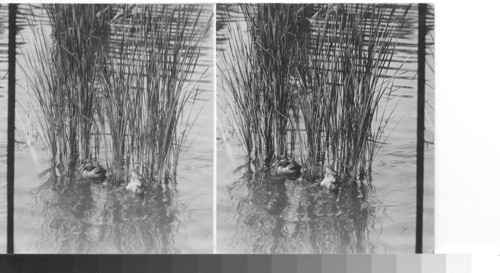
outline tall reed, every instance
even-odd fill
[[[199,81],[190,82],[200,57],[201,43],[210,28],[211,17],[207,19],[202,5],[45,5],[52,31],[49,36],[42,30],[35,35],[37,55],[26,60],[32,71],[26,71],[34,97],[43,114],[39,118],[45,143],[50,150],[54,163],[70,161],[74,166],[78,161],[91,157],[99,157],[100,162],[105,158],[108,166],[113,166],[115,178],[122,178],[122,170],[137,167],[143,176],[157,181],[175,176],[178,162],[185,148],[184,144],[197,116],[188,110],[197,99]],[[104,157],[100,156],[103,147]]]
[[[312,178],[321,175],[325,164],[340,178],[363,178],[368,174],[375,151],[386,123],[391,113],[386,107],[379,107],[382,101],[390,97],[393,81],[391,73],[398,70],[391,63],[401,28],[406,18],[408,6],[339,4],[331,5],[297,5],[266,4],[262,5],[242,5],[246,28],[237,23],[228,25],[228,50],[220,53],[226,70],[221,70],[223,79],[230,93],[229,103],[232,107],[239,134],[246,151],[248,163],[256,158],[267,167],[275,155],[294,153],[297,146],[302,160],[308,166],[307,173]]]
[[[304,120],[308,152],[307,164],[314,167],[318,162],[318,153],[321,154],[322,162],[337,172],[338,179],[344,178],[363,179],[369,171],[376,147],[383,131],[385,122],[390,115],[386,113],[386,107],[379,109],[380,102],[390,97],[393,82],[391,64],[400,29],[405,19],[408,7],[372,5],[339,4],[323,10],[324,17],[308,41],[306,49],[301,51],[303,60],[298,68],[301,81],[301,99],[298,100]],[[318,173],[310,172],[314,176]]]
[[[248,156],[247,160],[257,162],[259,166],[269,166],[273,158],[278,155],[290,153],[293,149],[289,145],[288,130],[294,127],[292,114],[295,94],[291,91],[293,84],[291,79],[295,69],[303,26],[298,18],[299,11],[304,5],[264,4],[266,5],[241,5],[247,26],[245,28],[228,26],[231,38],[228,42],[230,50],[221,53],[223,62],[229,68],[228,73],[223,72],[223,78],[230,91],[234,115]]]
[[[138,164],[143,176],[158,180],[174,176],[184,142],[190,128],[189,117],[183,111],[187,104],[195,100],[198,93],[198,86],[188,86],[200,55],[200,44],[207,32],[210,24],[204,26],[200,20],[204,7],[195,5],[142,5],[134,8],[135,12],[127,11],[128,6],[123,7],[122,14],[130,14],[114,24],[115,33],[102,73],[102,79],[104,83],[104,103],[107,123],[111,136],[111,153],[117,169],[124,163],[133,168]]]
[[[50,4],[44,6],[47,13],[52,30],[50,36],[42,30],[35,36],[36,56],[28,57],[28,63],[32,65],[34,77],[29,77],[29,84],[42,112],[41,122],[47,144],[54,159],[58,157],[60,161],[68,161],[74,165],[79,158],[89,158],[92,136],[96,131],[95,112],[98,104],[97,97],[96,82],[98,78],[97,62],[100,58],[100,50],[101,44],[107,34],[107,26],[105,18],[96,16],[100,10],[106,9],[106,5],[68,5]]]

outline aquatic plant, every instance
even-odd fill
[[[324,10],[324,17],[308,41],[307,50],[302,51],[304,60],[299,67],[301,97],[298,101],[304,118],[308,153],[307,165],[312,166],[317,163],[319,153],[322,162],[332,168],[340,178],[345,177],[362,179],[368,174],[375,151],[390,113],[385,107],[379,108],[381,101],[390,99],[393,88],[393,78],[398,68],[394,68],[391,64],[400,29],[405,19],[409,7],[373,5],[361,5],[348,4],[331,6]]]
[[[42,113],[39,117],[41,131],[45,144],[50,150],[54,165],[64,161],[74,165],[90,157],[95,157],[113,167],[114,178],[123,178],[123,171],[138,166],[145,177],[158,181],[175,176],[177,164],[185,148],[184,144],[197,116],[197,111],[188,111],[197,99],[199,82],[189,82],[197,65],[201,48],[200,44],[209,30],[211,21],[203,12],[206,7],[199,5],[44,5],[52,31],[49,36],[38,19],[32,26],[39,34],[34,36],[36,55],[26,57],[30,68],[25,70],[29,83],[29,89]]]
[[[41,111],[39,119],[45,144],[49,149],[54,161],[59,156],[59,161],[70,162],[73,166],[78,159],[89,158],[91,151],[91,143],[97,133],[95,118],[95,112],[98,104],[98,92],[96,83],[99,76],[97,63],[100,58],[100,50],[101,44],[107,34],[107,25],[104,17],[98,17],[99,11],[106,9],[106,5],[68,5],[51,4],[44,5],[52,30],[49,35],[44,28],[32,26],[37,33],[34,38],[35,56],[26,56],[28,64],[31,68],[28,77],[29,87],[36,100]],[[32,15],[36,22],[41,22],[39,17]]]
[[[124,6],[121,13],[127,15],[113,25],[115,32],[113,48],[109,50],[108,59],[103,65],[102,74],[104,96],[105,120],[111,135],[111,153],[115,164],[119,165],[123,163],[130,167],[137,164],[144,176],[158,180],[175,176],[176,167],[188,132],[191,128],[194,117],[182,110],[196,99],[199,91],[197,86],[189,86],[188,83],[197,64],[200,53],[200,43],[207,33],[210,24],[204,26],[200,20],[204,7],[195,5],[145,5],[135,7],[133,12],[129,6]]]
[[[240,26],[232,27],[228,25],[228,30],[231,38],[228,40],[229,50],[220,52],[221,58],[229,72],[223,71],[222,76],[231,94],[230,98],[233,113],[240,132],[240,138],[246,150],[248,162],[253,161],[259,167],[268,167],[273,159],[278,155],[284,155],[292,152],[294,148],[288,145],[294,134],[290,129],[294,128],[292,114],[295,94],[291,91],[293,84],[291,78],[294,73],[300,44],[301,34],[305,28],[298,16],[305,5],[264,4],[266,5],[241,5],[246,23],[246,29]]]
[[[241,5],[247,27],[227,25],[229,37],[228,50],[220,52],[226,71],[221,70],[224,83],[229,91],[229,103],[249,162],[256,162],[266,167],[276,155],[299,154],[306,167],[306,172],[312,180],[317,176],[321,176],[325,165],[330,167],[339,178],[362,179],[369,174],[372,160],[391,112],[391,108],[379,107],[382,101],[390,99],[393,89],[393,76],[399,69],[392,64],[395,46],[410,6],[345,4],[325,5],[294,5],[267,4],[263,5]]]

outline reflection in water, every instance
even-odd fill
[[[175,199],[175,192],[169,189],[164,191],[160,188],[156,190],[149,190],[142,198],[128,194],[123,187],[117,187],[106,183],[100,184],[82,180],[76,180],[64,175],[57,177],[53,170],[47,181],[34,191],[35,200],[42,206],[43,220],[41,227],[41,238],[37,243],[37,249],[45,249],[53,253],[173,253],[174,232],[179,222],[177,215],[179,214]]]
[[[246,175],[227,189],[236,207],[236,234],[232,241],[236,243],[232,248],[233,252],[253,253],[370,253],[372,249],[370,243],[374,238],[373,228],[377,207],[373,205],[373,193],[373,189],[365,188],[364,200],[357,197],[357,191],[349,189],[344,190],[336,194],[325,191],[315,185],[301,179],[289,179],[281,177],[273,177],[266,174],[258,173],[252,175]]]

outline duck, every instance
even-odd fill
[[[106,176],[107,170],[105,169],[96,162],[92,162],[91,160],[85,160],[79,168],[78,169],[80,177],[84,179],[102,180],[106,178]]]
[[[294,160],[289,160],[284,156],[280,156],[275,164],[274,163],[275,168],[275,172],[277,175],[294,176],[299,176],[301,173],[301,166]]]
[[[320,183],[320,185],[330,190],[331,191],[338,191],[340,186],[340,184],[336,179],[335,171],[329,167],[325,166],[325,174],[324,178]]]
[[[143,195],[145,190],[144,183],[145,183],[144,179],[139,173],[135,171],[131,171],[131,177],[129,182],[127,186],[126,185],[126,190],[130,191],[131,192],[136,195]]]

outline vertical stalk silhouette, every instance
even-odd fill
[[[14,166],[15,160],[14,161],[15,129],[15,108],[16,96],[15,87],[16,83],[15,79],[16,75],[16,38],[17,28],[16,24],[17,12],[17,4],[9,4],[9,19],[8,62],[8,133],[7,168],[7,253],[12,254],[14,253],[14,170],[15,170]]]
[[[426,55],[426,33],[427,29],[426,26],[427,4],[418,4],[418,11],[419,18],[418,29],[418,90],[417,113],[417,178],[416,197],[417,201],[416,214],[416,253],[422,253],[423,247],[423,209],[424,187],[424,163],[425,111],[425,77]]]

